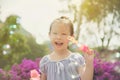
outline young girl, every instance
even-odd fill
[[[89,55],[88,53],[93,53],[93,51],[89,50],[85,53],[83,53],[83,56],[78,53],[74,53],[69,50],[68,49],[68,44],[69,42],[68,37],[71,36],[73,37],[74,35],[73,25],[69,18],[65,17],[61,17],[53,21],[50,27],[49,36],[52,44],[54,48],[53,52],[43,57],[40,62],[41,78],[40,80],[93,80],[93,64],[94,54]]]

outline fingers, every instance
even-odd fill
[[[85,45],[83,45],[79,48],[83,53],[91,55],[94,54],[94,51],[87,46]]]
[[[89,49],[88,46],[84,45],[83,45],[79,48],[82,52],[87,53]]]
[[[95,53],[94,52],[92,49],[89,49],[87,53],[87,54],[91,55]]]
[[[91,49],[86,45],[82,45],[81,47],[77,46],[79,47],[79,51],[80,49],[81,51],[90,55],[94,54],[94,51]],[[78,44],[78,42],[77,39],[76,41],[74,37],[70,36],[68,36],[67,39],[71,41],[73,43]]]

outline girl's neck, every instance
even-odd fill
[[[71,52],[68,50],[63,50],[61,51],[52,51],[54,52],[50,55],[50,59],[53,61],[59,61],[65,59],[69,56]]]
[[[67,49],[65,50],[56,50],[53,52],[57,55],[64,55],[69,54],[70,51]]]

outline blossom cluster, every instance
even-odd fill
[[[0,69],[0,80],[30,80],[30,71],[33,70],[37,70],[40,74],[39,69],[39,63],[40,59],[36,59],[35,61],[28,59],[23,59],[21,63],[19,64],[14,64],[11,68],[11,70],[7,71],[6,71],[2,69]],[[120,61],[115,62],[115,63],[103,61],[101,59],[97,58],[95,58],[94,61],[94,80],[120,80],[120,75],[119,77],[120,73]]]
[[[10,68],[12,69],[8,71],[8,72],[1,69],[0,70],[0,80],[29,80],[30,78],[30,71],[34,69],[38,71],[39,73],[39,64],[38,66],[40,59],[35,59],[37,60],[33,61],[29,59],[23,59],[21,63],[22,64],[15,64]]]
[[[120,73],[120,61],[116,61],[115,63],[104,61],[100,60],[102,59],[95,58],[94,61],[94,80],[120,80],[120,75],[119,77]]]

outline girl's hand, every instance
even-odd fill
[[[88,64],[90,63],[91,64],[92,63],[93,65],[94,55],[94,51],[91,49],[87,47],[89,46],[84,45],[79,48],[84,54],[83,55],[85,59],[87,65]]]
[[[68,36],[68,38],[67,39],[72,42],[72,43],[77,45],[79,50],[83,52],[85,54],[83,54],[85,58],[86,62],[86,64],[93,63],[94,57],[94,51],[87,46],[85,45],[81,45],[83,46],[78,45],[78,41],[76,40],[75,39],[73,36]]]
[[[30,78],[30,80],[40,80],[40,78]]]

